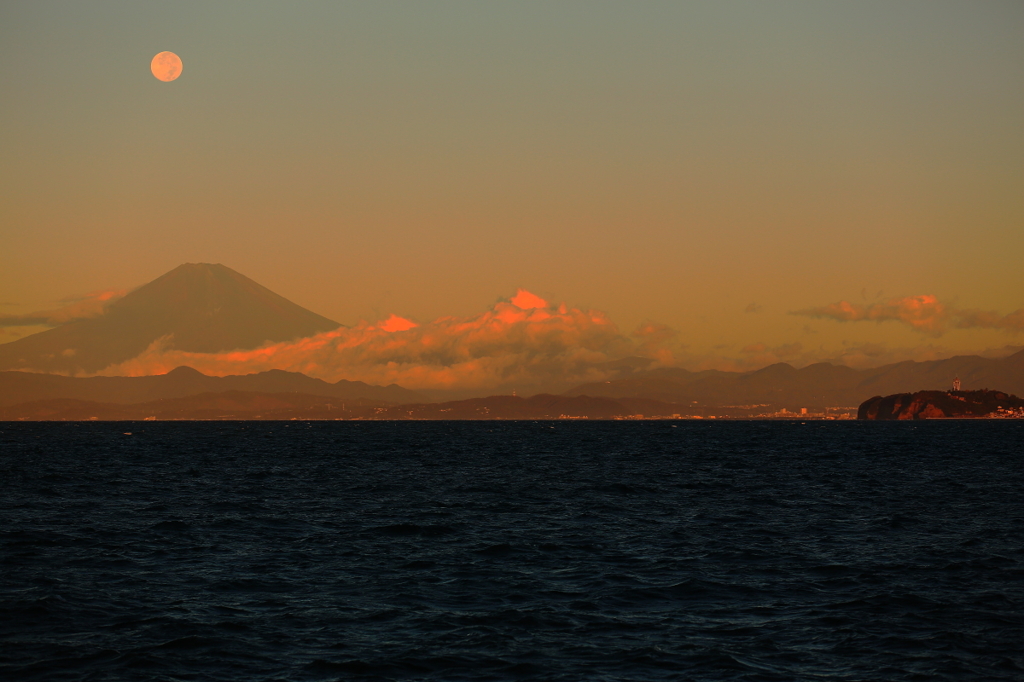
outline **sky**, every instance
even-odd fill
[[[223,263],[306,308],[351,327],[399,316],[423,327],[440,318],[481,319],[524,290],[572,312],[598,311],[624,338],[658,328],[663,362],[693,368],[749,369],[782,360],[799,366],[824,359],[862,366],[1024,345],[1024,43],[1024,2],[587,2],[0,2],[0,317],[94,303],[89,293],[130,290],[186,262]],[[174,82],[160,82],[149,72],[150,59],[165,49],[181,56],[183,72]],[[0,343],[41,328],[14,325],[0,329]]]

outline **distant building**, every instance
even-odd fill
[[[958,376],[956,377],[955,377],[953,382],[952,389],[954,391],[960,391],[961,389],[961,382]]]

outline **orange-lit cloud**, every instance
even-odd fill
[[[878,322],[898,321],[908,325],[919,331],[937,336],[943,333],[949,317],[949,309],[934,296],[926,295],[895,298],[885,302],[863,305],[842,301],[822,307],[796,311],[792,314],[841,321],[865,321],[870,320]]]
[[[671,363],[672,357],[658,345],[672,334],[652,323],[639,329],[635,340],[621,333],[603,312],[555,306],[521,289],[510,301],[501,301],[482,314],[465,318],[445,317],[420,325],[393,315],[382,323],[362,323],[350,328],[341,328],[296,341],[268,345],[258,349],[220,353],[192,353],[166,349],[158,341],[137,358],[102,371],[111,375],[142,375],[163,373],[184,364],[210,375],[242,374],[273,369],[295,371],[330,381],[341,379],[360,380],[375,384],[397,384],[410,388],[553,390],[582,382],[604,380],[614,376],[613,360],[640,355],[654,359],[654,365]]]
[[[827,306],[796,311],[791,314],[846,322],[853,321],[897,321],[908,325],[917,330],[937,337],[942,335],[949,325],[961,329],[998,329],[1014,333],[1024,331],[1024,308],[1005,315],[994,312],[971,309],[958,309],[940,302],[933,294],[891,299],[883,303],[863,305],[841,301]]]
[[[603,312],[553,304],[521,288],[511,298],[503,299],[481,314],[468,317],[445,317],[423,324],[395,315],[289,342],[270,344],[256,349],[217,353],[194,353],[170,349],[169,338],[158,341],[138,357],[100,372],[109,375],[161,374],[185,364],[210,375],[242,374],[279,368],[331,381],[346,379],[384,385],[394,383],[415,389],[447,389],[465,391],[557,391],[582,383],[612,379],[640,368],[667,366],[744,372],[784,361],[798,367],[821,361],[861,368],[912,359],[920,361],[948,357],[952,351],[936,344],[894,349],[878,343],[809,348],[798,342],[779,344],[754,343],[720,348],[700,356],[669,345],[676,341],[677,331],[655,322],[644,322],[628,335],[621,332]],[[840,321],[896,321],[935,337],[952,328],[994,328],[1013,332],[1024,330],[1024,310],[1007,315],[975,310],[959,310],[925,294],[862,305],[845,302],[799,311],[794,314]],[[68,306],[63,314],[81,316],[115,298],[118,292],[99,292]]]
[[[1024,331],[1024,308],[1005,315],[1001,315],[990,311],[972,310],[961,310],[956,312],[958,319],[955,326],[959,328],[983,328],[998,329],[1015,333]]]
[[[543,299],[521,288],[517,290],[516,295],[511,299],[511,303],[517,307],[525,310],[529,309],[544,308],[548,307],[548,303]]]
[[[391,332],[405,331],[419,326],[418,324],[410,320],[392,314],[388,319],[379,324],[379,328],[384,331]]]
[[[123,290],[105,290],[90,293],[80,297],[64,299],[60,302],[68,304],[54,310],[39,311],[22,315],[14,315],[0,316],[0,326],[54,326],[78,319],[96,317],[102,314],[108,305],[128,293]]]

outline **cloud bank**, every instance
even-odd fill
[[[55,326],[75,320],[101,316],[105,311],[107,306],[127,293],[123,290],[108,290],[92,292],[81,297],[70,298],[62,300],[66,305],[52,310],[34,312],[22,315],[8,315],[0,316],[0,327],[35,326]]]
[[[795,311],[791,314],[823,319],[830,319],[843,322],[872,321],[880,322],[895,321],[905,324],[918,331],[938,338],[950,327],[961,329],[998,329],[1012,333],[1024,332],[1024,308],[1006,315],[993,312],[969,309],[959,309],[941,302],[931,294],[891,299],[885,302],[865,305],[851,303],[845,300],[822,307]]]
[[[672,355],[662,346],[675,332],[654,322],[643,325],[631,336],[623,335],[603,312],[556,306],[529,292],[520,289],[512,299],[500,301],[487,311],[473,317],[443,317],[424,325],[393,315],[383,321],[341,328],[291,342],[271,344],[257,349],[218,353],[194,353],[167,349],[167,339],[155,343],[140,356],[104,370],[101,374],[133,376],[164,373],[184,364],[210,375],[242,374],[277,369],[300,372],[329,381],[345,379],[377,384],[396,383],[411,389],[487,389],[554,390],[584,382],[613,379],[622,368],[612,363],[627,357],[641,356],[649,359],[648,366],[673,363]]]

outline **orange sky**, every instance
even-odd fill
[[[222,262],[309,309],[347,324],[376,324],[393,314],[424,327],[444,316],[474,319],[520,288],[573,309],[602,311],[624,333],[651,322],[677,331],[664,345],[683,365],[750,367],[781,359],[800,364],[823,358],[866,364],[1021,345],[1019,264],[1024,256],[1024,4],[1012,2],[581,3],[176,3],[172,13],[156,3],[7,3],[0,8],[0,317],[52,311],[91,299],[87,292],[131,289],[185,262]],[[148,62],[163,49],[182,56],[183,76],[168,84],[152,78]],[[0,342],[32,329],[7,324]]]

